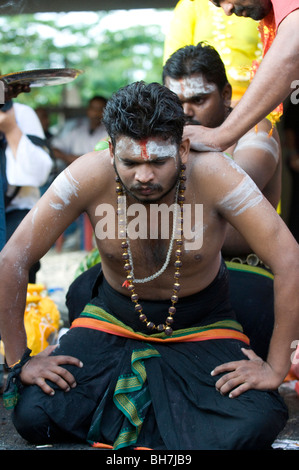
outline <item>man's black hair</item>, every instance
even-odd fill
[[[172,142],[179,144],[181,143],[185,121],[184,112],[180,101],[176,95],[164,86],[157,83],[146,84],[145,82],[139,81],[126,86],[114,93],[107,103],[103,117],[103,122],[114,146],[118,136],[125,135],[137,140],[141,140],[150,137],[161,137],[165,140],[170,138]]]
[[[189,45],[181,48],[172,54],[166,62],[163,68],[163,84],[167,76],[177,80],[191,75],[202,74],[208,82],[216,84],[219,90],[222,91],[224,87],[228,82],[225,67],[220,56],[214,47],[203,42],[201,42],[196,45]]]

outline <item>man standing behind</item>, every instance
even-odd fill
[[[226,121],[220,126],[214,129],[201,127],[200,132],[200,140],[203,149],[208,147],[213,149],[224,150],[230,145],[234,143],[251,128],[270,113],[286,99],[292,91],[294,83],[298,78],[298,67],[299,31],[298,27],[299,15],[299,0],[209,0],[218,7],[222,7],[226,15],[233,15],[249,17],[257,21],[262,20],[262,28],[264,48],[264,56],[258,69],[249,87]]]
[[[164,66],[163,73],[163,83],[179,96],[189,124],[200,124],[210,128],[214,128],[222,124],[231,112],[231,86],[227,79],[224,65],[217,51],[211,46],[200,43],[196,46],[186,46],[173,53]],[[227,261],[234,261],[228,263],[231,283],[231,301],[239,319],[250,338],[252,346],[262,357],[266,356],[273,325],[273,287],[272,276],[245,241],[232,225],[229,224],[222,252]],[[253,180],[275,209],[279,203],[281,188],[281,151],[278,133],[276,129],[272,133],[270,120],[265,119],[246,134],[234,145],[227,150],[233,159]],[[199,145],[196,136],[196,129],[200,128],[192,125],[191,146],[195,150]],[[188,130],[190,126],[185,127],[185,136],[189,137]]]

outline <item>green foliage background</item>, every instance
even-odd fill
[[[145,27],[137,25],[114,32],[101,28],[101,20],[111,12],[97,12],[93,24],[81,24],[61,26],[59,22],[41,14],[30,15],[4,16],[0,17],[1,65],[1,74],[40,68],[51,68],[70,67],[82,69],[86,72],[69,85],[39,88],[33,88],[30,94],[19,95],[18,100],[34,107],[41,105],[50,106],[63,106],[65,98],[66,87],[70,88],[75,87],[81,98],[83,106],[93,94],[100,94],[109,98],[114,91],[123,86],[136,80],[142,79],[148,82],[154,81],[161,82],[164,36],[159,25],[154,25]],[[55,18],[61,17],[65,13],[58,13]]]

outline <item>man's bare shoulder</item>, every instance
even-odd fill
[[[111,161],[110,155],[108,150],[103,150],[101,151],[96,151],[88,153],[76,159],[72,164],[67,167],[75,180],[79,182],[81,187],[91,190],[94,184],[97,188],[111,184],[110,176],[113,179],[115,174]]]
[[[91,206],[98,201],[104,198],[110,191],[115,178],[115,173],[110,158],[109,151],[92,152],[84,155],[78,158],[63,171],[59,174],[43,197],[41,203],[54,209],[59,209],[60,212],[69,213],[86,211]]]
[[[266,133],[269,138],[272,137],[278,142],[279,142],[279,135],[277,129],[268,118],[264,118],[255,126],[251,129],[245,134],[243,135],[245,136],[249,134],[253,134],[257,135],[261,133]]]
[[[209,151],[205,152],[195,152],[191,151],[189,157],[188,164],[190,171],[195,172],[197,176],[202,175],[202,176],[216,174],[220,171],[243,171],[233,160],[230,155],[224,152]]]
[[[228,191],[232,190],[246,175],[245,171],[227,154],[220,152],[203,152],[201,153],[194,153],[190,159],[187,173],[187,177],[195,191],[199,190],[202,196],[209,198],[212,200],[216,201],[218,197],[223,196]]]
[[[97,176],[105,175],[105,172],[112,166],[110,156],[108,148],[107,150],[95,151],[90,152],[76,159],[68,168],[72,168],[72,171],[80,173],[82,178],[95,172]]]
[[[278,132],[275,126],[273,126],[269,119],[265,118],[241,137],[233,148],[228,149],[233,156],[235,161],[256,181],[259,182],[261,190],[273,175],[274,171],[280,171],[281,165],[281,146]],[[261,180],[262,170],[264,173],[265,177]]]

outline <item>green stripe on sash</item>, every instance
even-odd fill
[[[146,379],[147,378],[144,360],[154,357],[161,357],[156,349],[149,345],[144,348],[132,351],[131,360],[131,364],[132,374],[123,375],[119,377],[116,385],[113,400],[118,409],[126,416],[127,420],[114,443],[113,448],[119,449],[136,443],[145,417],[145,411],[151,403],[151,399]]]
[[[257,266],[252,266],[235,262],[231,262],[227,261],[225,263],[228,269],[233,271],[248,272],[249,272],[267,277],[271,279],[274,279],[274,275],[270,272],[265,269],[262,268]]]
[[[160,357],[159,352],[149,344],[145,344],[143,348],[134,349],[128,357],[128,365],[124,366],[127,372],[119,376],[113,394],[113,403],[123,415],[122,424],[113,444],[113,450],[125,448],[136,444],[140,432],[148,409],[151,404],[151,398],[147,381],[147,376],[144,361],[152,358],[156,358]],[[99,436],[101,433],[102,418],[104,410],[101,404],[96,412],[86,440],[92,444],[98,441]]]
[[[171,338],[176,338],[210,330],[213,329],[222,329],[220,328],[235,330],[243,333],[243,328],[237,321],[228,319],[216,322],[215,323],[199,327],[193,327],[185,329],[174,330]],[[146,339],[148,335],[135,331],[107,312],[99,307],[95,306],[91,304],[87,304],[84,309],[80,316],[92,318],[119,326],[129,331],[140,334]],[[154,338],[158,338],[165,339],[170,338],[163,332],[161,333],[151,334],[150,337]]]
[[[9,390],[9,391],[3,393],[3,397],[4,407],[8,410],[13,410],[17,403],[19,398],[19,394],[17,386],[14,383],[13,385]]]

